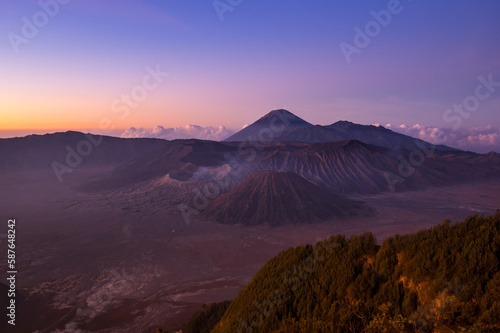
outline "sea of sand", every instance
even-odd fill
[[[140,206],[132,204],[142,193],[131,195],[83,193],[74,188],[83,181],[110,170],[81,168],[60,184],[52,174],[44,172],[23,172],[0,175],[0,226],[1,262],[7,261],[7,244],[5,236],[8,219],[16,219],[16,243],[17,287],[24,300],[19,297],[17,324],[15,328],[9,327],[9,332],[152,332],[157,327],[172,329],[178,327],[204,304],[233,299],[258,270],[272,257],[291,246],[316,242],[338,233],[348,235],[372,232],[380,243],[390,235],[410,233],[439,224],[445,219],[460,221],[472,214],[491,214],[500,208],[500,181],[430,189],[419,191],[353,197],[365,202],[376,210],[376,216],[332,221],[310,225],[295,225],[272,228],[265,226],[258,227],[232,226],[183,218],[175,206],[169,208],[154,202],[141,202]]]

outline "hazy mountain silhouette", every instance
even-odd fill
[[[346,139],[352,139],[371,144],[385,147],[393,149],[399,149],[403,148],[408,149],[413,149],[417,142],[429,144],[427,142],[409,136],[394,132],[381,126],[367,125],[361,125],[346,121],[339,121],[335,123],[324,127],[327,129],[334,130]],[[435,145],[435,149],[440,150],[453,150],[458,151],[458,149],[453,148],[443,145]]]
[[[106,166],[119,164],[165,144],[165,140],[153,139],[127,139],[105,136],[100,136],[72,131],[41,135],[31,135],[23,137],[0,139],[0,170],[27,170],[52,169],[51,164],[55,161],[65,165],[69,153],[71,162],[77,161],[74,155],[78,154],[81,158],[80,166]]]
[[[156,180],[166,178],[195,186],[201,186],[205,183],[221,178],[221,192],[226,192],[256,172],[269,170],[294,172],[319,187],[330,192],[340,194],[372,194],[394,190],[399,191],[421,189],[434,186],[444,186],[491,179],[500,177],[500,154],[479,154],[457,151],[435,151],[429,155],[419,152],[423,158],[418,165],[409,164],[414,156],[414,150],[393,151],[386,148],[370,145],[355,140],[312,144],[296,142],[267,142],[255,147],[250,144],[242,146],[237,142],[217,142],[193,140],[168,141],[164,146],[148,152],[118,166],[111,175],[106,174],[103,178],[84,185],[82,189],[98,191],[130,186],[137,183],[146,184],[151,187],[164,186]]]
[[[393,149],[413,149],[417,147],[417,142],[423,144],[428,144],[427,142],[409,136],[394,132],[381,126],[365,125],[361,125],[346,121],[339,121],[333,124],[327,126],[317,125],[313,125],[300,118],[287,110],[276,110],[269,113],[257,121],[223,141],[292,141],[312,143],[341,141],[346,140],[357,140],[365,143]],[[459,150],[443,145],[436,145],[435,150]]]
[[[246,128],[237,135],[259,136],[263,132],[268,134],[272,141],[254,142],[224,141],[220,142],[193,140],[127,139],[95,136],[76,132],[58,133],[0,140],[0,169],[5,172],[29,170],[52,170],[51,163],[56,161],[64,164],[70,151],[76,151],[91,147],[92,151],[82,158],[81,167],[114,167],[113,171],[101,174],[100,178],[84,181],[80,189],[95,191],[104,191],[144,184],[150,189],[166,186],[164,181],[158,183],[158,179],[168,179],[195,187],[213,180],[215,176],[224,178],[221,193],[229,191],[256,172],[268,170],[293,172],[326,191],[338,194],[371,194],[394,190],[398,191],[420,189],[432,186],[444,186],[491,179],[500,177],[500,153],[479,154],[454,150],[440,150],[434,146],[380,127],[359,125],[343,121],[327,126],[312,125],[285,110],[275,110]],[[343,136],[353,136],[361,140],[376,142],[379,146],[356,140],[337,140]],[[282,138],[284,142],[278,142],[274,135]],[[189,195],[188,191],[175,196]],[[384,146],[400,147],[396,150]],[[411,146],[412,141],[420,144]]]

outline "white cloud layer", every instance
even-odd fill
[[[410,126],[404,124],[397,126],[387,124],[385,127],[394,131],[430,142],[436,144],[441,144],[460,149],[483,153],[491,151],[500,152],[500,135],[499,130],[490,125],[485,127],[461,128],[455,130],[450,128],[442,128],[426,126],[422,126],[418,124]]]
[[[402,124],[398,126],[388,123],[385,127],[394,131],[400,133],[424,140],[436,144],[442,144],[459,149],[472,151],[482,153],[493,151],[500,152],[500,134],[499,130],[490,125],[485,127],[461,128],[455,130],[450,128],[443,128],[427,126]],[[204,127],[196,125],[187,125],[183,127],[167,128],[161,126],[157,126],[151,130],[140,128],[131,127],[124,132],[120,137],[127,138],[158,138],[170,140],[177,139],[197,139],[218,141],[222,141],[236,132],[223,126],[215,127]]]
[[[197,139],[218,141],[222,141],[234,133],[235,132],[223,126],[220,126],[216,128],[208,126],[209,127],[204,127],[196,125],[187,125],[183,127],[167,128],[161,126],[157,126],[153,129],[151,131],[146,129],[131,127],[126,130],[121,136],[123,138],[158,138],[170,140],[177,139]]]

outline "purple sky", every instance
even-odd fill
[[[10,136],[14,133],[98,129],[105,123],[115,128],[110,134],[120,133],[131,127],[144,128],[152,132],[155,126],[181,128],[188,124],[237,130],[273,109],[286,108],[312,123],[329,124],[341,119],[363,124],[381,124],[449,128],[458,133],[470,133],[475,130],[495,132],[500,122],[500,82],[500,49],[500,2],[492,0],[478,1],[452,0],[435,2],[421,0],[381,1],[299,1],[295,0],[243,1],[237,6],[228,5],[228,1],[151,1],[45,0],[37,1],[3,1],[0,16],[0,74],[0,136]],[[167,73],[156,81],[147,78],[152,68]],[[488,81],[489,75],[494,84],[480,88],[480,76]],[[130,105],[124,101],[128,94]],[[145,79],[149,88],[144,88]]]

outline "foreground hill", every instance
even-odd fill
[[[251,225],[268,224],[274,226],[297,223],[322,221],[334,218],[356,216],[362,214],[369,214],[369,210],[360,202],[352,201],[330,193],[320,188],[293,172],[261,171],[252,175],[227,193],[218,196],[204,213],[205,218],[229,224],[241,223],[245,225]]]
[[[235,332],[411,332],[456,332],[466,330],[470,332],[500,332],[500,210],[495,216],[485,217],[473,216],[461,223],[451,224],[447,221],[431,229],[410,235],[390,237],[380,247],[371,233],[346,239],[343,235],[334,236],[313,246],[307,245],[284,251],[268,262],[234,300],[212,331],[216,333]],[[203,331],[203,321],[213,328],[214,317],[221,318],[220,312],[207,316],[197,315],[195,322],[197,331]]]

